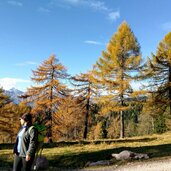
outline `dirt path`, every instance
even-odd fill
[[[164,159],[160,159],[153,161],[148,160],[133,162],[128,162],[127,164],[119,166],[115,165],[102,167],[103,166],[101,166],[94,168],[77,169],[71,170],[62,170],[57,168],[55,169],[51,169],[54,171],[171,171],[171,156],[170,158]],[[6,169],[0,168],[0,171],[13,171],[10,169]]]
[[[89,168],[80,170],[81,171],[171,171],[171,158],[167,159],[158,160],[154,161],[150,161],[146,160],[147,161],[133,162],[135,163],[131,162],[126,164],[127,165],[119,166],[115,165],[106,167],[95,168],[87,169]]]

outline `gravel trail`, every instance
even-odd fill
[[[115,165],[111,166],[96,168],[92,168],[82,169],[79,171],[171,171],[171,158],[167,159],[158,160],[154,161],[146,161],[148,160],[144,161],[134,162],[135,163],[131,162],[124,165],[119,166]]]
[[[65,170],[57,168],[52,170],[55,171],[171,171],[171,158],[166,158],[168,159],[159,159],[154,161],[148,160],[139,161],[135,162],[128,162],[127,164],[118,166],[116,165],[107,166],[103,167],[103,166],[81,169],[76,169],[72,170],[69,169]],[[6,169],[0,168],[0,171],[13,171],[9,168],[10,169]]]

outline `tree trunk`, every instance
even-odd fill
[[[124,111],[120,111],[120,125],[121,123],[120,127],[121,125],[120,132],[120,138],[124,138],[125,134],[124,136],[125,132],[124,119]],[[121,85],[121,92],[122,90],[121,94],[120,98],[121,96],[121,105],[123,108],[124,104],[124,97],[123,93],[124,89],[123,87],[123,83]],[[122,56],[122,65],[121,63],[122,69],[121,79],[123,82],[124,79],[124,73],[123,75],[124,71],[123,73],[124,63],[124,56]]]
[[[83,139],[87,139],[88,127],[88,112],[86,112],[85,120],[84,125],[84,130]]]
[[[48,143],[52,143],[53,142],[52,139],[52,112],[49,108],[48,117],[49,120],[47,132]]]
[[[124,111],[120,111],[120,127],[121,125],[120,132],[120,138],[124,138],[125,134],[124,136],[125,132],[124,119]]]
[[[86,106],[86,112],[84,126],[84,130],[83,139],[87,139],[88,129],[88,125],[89,111],[89,98],[88,98]]]
[[[50,123],[48,131],[48,142],[51,143],[53,142],[52,137],[53,136],[52,133],[53,126],[52,128],[53,124],[53,104],[52,106],[53,98],[53,89],[51,86],[50,93],[50,102],[51,102],[49,110],[49,115]]]
[[[87,139],[88,129],[88,121],[89,115],[90,101],[90,87],[89,85],[88,94],[88,95],[86,107],[86,112],[84,126],[84,130],[83,139]]]
[[[171,66],[169,66],[169,102],[170,114],[171,116],[171,85],[170,87],[171,81]]]

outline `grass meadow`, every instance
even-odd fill
[[[169,132],[159,135],[155,135],[139,137],[128,138],[122,139],[110,139],[91,141],[69,141],[71,142],[62,141],[44,145],[43,156],[47,157],[49,163],[49,167],[48,171],[54,171],[58,168],[59,169],[68,169],[68,170],[76,168],[84,168],[87,162],[93,162],[101,160],[107,160],[112,159],[114,164],[122,164],[125,162],[117,161],[111,157],[111,153],[118,153],[124,150],[129,150],[135,152],[142,153],[146,153],[150,155],[150,160],[156,160],[160,158],[167,158],[171,157],[171,132]],[[0,144],[0,170],[6,171],[11,169],[13,161],[13,156],[12,152],[13,144]]]

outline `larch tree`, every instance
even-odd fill
[[[78,105],[79,109],[81,105],[83,115],[84,117],[84,124],[83,135],[83,139],[85,139],[87,138],[88,130],[89,123],[88,123],[90,115],[90,113],[92,102],[92,97],[95,96],[96,92],[96,88],[94,84],[92,83],[91,78],[90,72],[88,73],[83,73],[74,77],[72,77],[73,82],[72,83],[75,87],[75,94],[77,97]]]
[[[5,91],[2,89],[4,88],[0,88],[0,109],[5,106],[5,105],[10,103],[11,101],[9,96],[5,95]]]
[[[144,65],[141,71],[141,75],[143,79],[149,79],[148,83],[144,86],[151,94],[149,101],[151,107],[155,105],[157,107],[156,110],[159,113],[164,113],[168,106],[170,109],[170,116],[171,114],[171,32],[169,32],[159,44],[157,49],[156,54],[152,54],[152,58],[151,59],[149,58],[147,62]]]
[[[43,62],[37,69],[38,70],[33,70],[33,75],[31,78],[34,83],[36,83],[36,86],[31,86],[33,87],[28,88],[25,96],[27,98],[28,102],[30,101],[34,102],[35,106],[40,108],[42,106],[46,109],[45,114],[46,112],[46,124],[48,128],[49,132],[48,130],[47,136],[50,143],[52,140],[52,135],[53,115],[56,110],[57,110],[63,99],[66,95],[67,93],[67,89],[66,85],[61,81],[65,79],[68,77],[68,76],[66,68],[63,66],[55,56],[56,55],[51,55],[48,59]]]
[[[6,123],[2,125],[5,126],[4,129],[4,130],[8,136],[11,143],[14,142],[15,142],[15,140],[17,133],[18,132],[21,125],[20,124],[19,118],[20,118],[22,114],[30,111],[31,109],[31,107],[26,105],[21,102],[19,104],[15,104],[11,102],[12,103],[6,104],[3,108],[3,110],[2,110],[5,115]]]
[[[11,142],[11,143],[15,141],[15,138],[20,126],[20,122],[19,119],[23,113],[28,112],[31,110],[31,107],[21,102],[18,104],[14,104],[11,99],[11,97],[6,95],[4,90],[2,89],[0,89],[0,134],[3,134],[3,139],[7,142]]]
[[[55,120],[53,121],[57,124],[55,124],[56,136],[55,138],[57,139],[70,140],[75,140],[82,139],[82,135],[83,129],[82,124],[83,126],[82,109],[80,105],[78,108],[78,103],[77,98],[71,95],[66,97],[61,105],[60,104],[59,110],[56,111],[54,115],[55,115]]]
[[[16,120],[14,113],[12,112],[12,108],[14,105],[11,101],[9,96],[5,95],[5,91],[1,88],[0,89],[0,133],[1,137],[3,134],[3,138],[1,139],[6,139],[5,141],[8,141],[7,138],[9,139],[10,137],[11,141],[10,139],[11,142],[13,140],[11,138],[13,137],[14,133],[15,132],[13,128],[14,126],[13,122],[12,121],[12,120]]]
[[[124,21],[119,27],[117,32],[116,32],[108,43],[106,51],[102,51],[102,56],[98,60],[95,65],[93,71],[94,82],[95,82],[103,87],[102,97],[98,100],[104,105],[102,106],[103,113],[113,112],[111,111],[116,111],[120,113],[120,138],[124,138],[124,130],[125,132],[124,123],[124,112],[130,108],[128,104],[128,97],[132,94],[131,81],[135,78],[133,78],[135,74],[138,70],[141,63],[141,58],[140,47],[134,34],[131,30],[130,26]]]

